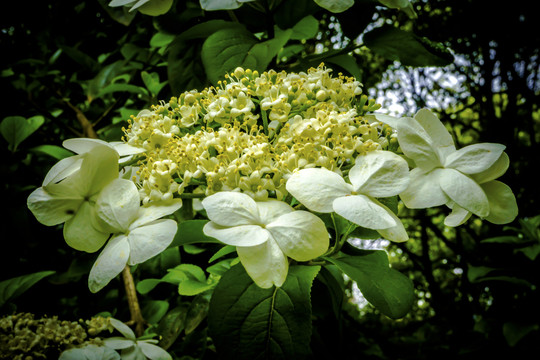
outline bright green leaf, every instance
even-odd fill
[[[298,359],[307,358],[310,354],[311,324],[311,308],[310,295],[312,283],[321,267],[309,266],[291,266],[286,282],[279,288],[262,289],[255,284],[247,274],[241,265],[235,265],[221,279],[214,291],[210,303],[210,307],[208,315],[209,331],[218,351],[222,354],[222,359]]]
[[[386,252],[379,250],[373,251],[365,251],[365,255],[353,256],[343,256],[339,258],[324,258],[334,264],[348,276],[356,282],[364,297],[376,308],[382,313],[387,316],[394,319],[400,318],[406,315],[412,307],[415,298],[414,291],[411,280],[399,272],[389,267],[388,258]]]

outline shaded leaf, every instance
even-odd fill
[[[0,308],[8,302],[13,300],[22,294],[42,279],[55,273],[55,271],[42,271],[40,272],[24,275],[9,279],[0,282]]]
[[[366,33],[363,38],[365,45],[373,51],[389,60],[402,62],[402,65],[419,67],[428,66],[445,66],[453,63],[453,55],[445,48],[442,45],[430,42],[428,39],[418,37],[411,32],[398,29],[392,26],[383,26]]]
[[[216,238],[209,237],[204,234],[202,229],[209,220],[188,220],[178,224],[178,229],[176,233],[172,243],[169,247],[179,246],[187,244],[198,243],[220,243]]]
[[[45,119],[41,116],[34,116],[27,119],[20,116],[11,116],[3,119],[3,120],[0,124],[0,131],[7,142],[8,142],[10,151],[15,151],[20,143],[37,130],[44,123]]]

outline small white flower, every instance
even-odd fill
[[[388,117],[377,118],[396,129],[399,144],[404,154],[415,162],[416,166],[411,172],[411,181],[409,187],[399,195],[407,208],[428,208],[445,204],[454,210],[445,220],[446,226],[458,226],[468,219],[472,213],[493,223],[498,224],[508,223],[514,220],[518,212],[516,200],[510,188],[496,179],[505,173],[509,164],[508,156],[504,153],[505,145],[490,143],[481,143],[467,146],[457,151],[450,134],[439,119],[430,110],[422,109],[412,118],[392,119]]]
[[[329,244],[329,236],[323,221],[315,215],[305,211],[295,211],[286,203],[276,200],[270,200],[257,202],[246,194],[235,192],[219,192],[204,199],[202,203],[210,220],[203,228],[204,233],[219,240],[228,245],[236,246],[239,258],[246,271],[258,286],[265,288],[269,288],[275,285],[279,288],[284,282],[288,272],[288,257],[298,261],[308,261],[324,254]]]
[[[408,240],[408,236],[400,220],[392,211],[375,199],[394,196],[406,189],[409,182],[408,166],[405,160],[393,153],[387,151],[375,150],[358,157],[355,164],[349,171],[350,185],[340,175],[323,168],[317,168],[303,169],[293,174],[286,183],[287,190],[301,203],[314,212],[328,213],[335,212],[350,221],[363,227],[376,230],[386,239],[399,242]]]
[[[91,269],[89,277],[89,287],[92,292],[97,292],[106,285],[123,270],[126,264],[133,265],[141,263],[160,253],[167,248],[174,238],[178,226],[174,220],[160,218],[170,214],[179,209],[182,204],[180,199],[175,199],[165,202],[154,202],[148,206],[140,206],[140,199],[138,190],[133,182],[123,179],[116,179],[103,189],[96,202],[96,213],[101,221],[100,225],[103,230],[114,234],[102,251]]]
[[[99,230],[95,226],[95,215],[94,204],[98,195],[105,186],[118,177],[118,153],[108,146],[99,145],[93,148],[75,161],[81,163],[76,170],[62,172],[64,179],[58,183],[50,181],[30,194],[27,201],[27,205],[39,222],[48,226],[64,223],[64,237],[68,245],[78,250],[89,252],[96,252],[106,241],[110,234]],[[52,178],[58,178],[58,174]]]

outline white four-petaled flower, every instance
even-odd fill
[[[246,271],[258,286],[268,289],[274,285],[278,287],[284,283],[288,272],[288,257],[298,261],[308,261],[324,254],[329,244],[329,236],[323,221],[314,214],[304,211],[296,211],[283,201],[271,200],[257,202],[246,194],[235,192],[219,192],[204,199],[202,203],[210,220],[203,228],[203,232],[207,235],[215,238],[226,244],[235,246],[240,260]]]
[[[498,224],[508,223],[514,220],[518,212],[516,200],[510,188],[501,182],[494,180],[505,173],[509,164],[508,156],[504,153],[505,145],[490,143],[479,143],[456,150],[452,137],[437,116],[427,109],[422,109],[412,118],[397,119],[383,116],[377,118],[397,130],[398,142],[404,154],[415,162],[416,167],[411,171],[411,181],[408,188],[399,195],[407,208],[428,208],[445,204],[452,209],[452,213],[445,218],[445,226],[458,226],[467,220],[472,213],[493,223]]]
[[[376,230],[386,239],[399,242],[408,240],[408,236],[399,218],[388,208],[376,199],[395,196],[407,188],[409,181],[408,166],[405,160],[392,152],[377,150],[357,157],[355,165],[349,170],[350,185],[340,175],[324,168],[315,168],[303,169],[293,174],[286,183],[286,188],[296,199],[310,210],[323,213],[335,212],[350,221],[363,227]]]
[[[99,255],[90,272],[89,279],[89,287],[92,292],[97,292],[107,284],[123,270],[126,264],[133,265],[141,263],[160,253],[168,247],[174,238],[177,228],[176,221],[169,219],[159,219],[179,209],[182,204],[181,199],[173,199],[166,202],[153,202],[147,206],[140,206],[140,198],[136,185],[131,181],[123,179],[115,179],[106,187],[102,190],[96,202],[96,213],[100,221],[98,225],[102,228],[104,232],[113,233],[112,237]]]
[[[27,205],[39,222],[45,225],[50,226],[65,223],[63,230],[65,240],[67,244],[75,249],[88,252],[95,252],[105,243],[109,235],[95,227],[96,219],[94,205],[98,195],[105,186],[118,177],[118,153],[110,147],[100,145],[93,148],[76,159],[77,166],[66,172],[60,172],[50,177],[57,180],[63,178],[57,184],[50,179],[41,187],[32,192],[28,197]],[[65,174],[59,177],[59,173]]]

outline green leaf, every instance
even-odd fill
[[[417,36],[411,32],[402,30],[389,25],[375,29],[365,34],[363,38],[366,46],[376,53],[392,61],[398,61],[407,66],[423,67],[424,66],[445,66],[453,63],[453,55],[445,48],[442,45],[433,43],[426,39]]]
[[[26,119],[20,116],[11,116],[3,119],[2,123],[0,123],[0,131],[9,145],[9,150],[13,152],[17,149],[18,145],[39,128],[44,123],[45,119],[41,116],[36,116]]]
[[[194,297],[194,298],[189,307],[186,315],[185,324],[185,333],[189,334],[194,331],[197,327],[206,317],[208,312],[209,306],[209,302],[206,295],[198,295]]]
[[[160,341],[158,345],[162,348],[166,350],[175,342],[178,337],[185,327],[185,321],[187,312],[189,308],[189,304],[183,303],[169,311],[163,318],[160,322],[156,330],[160,337]]]
[[[519,244],[525,242],[517,236],[497,236],[499,237],[494,237],[485,239],[480,242],[483,243],[495,243],[514,244]]]
[[[325,62],[327,62],[338,65],[340,67],[351,76],[360,81],[362,77],[362,73],[360,68],[356,62],[354,57],[349,55],[340,55],[332,57],[326,59]],[[334,70],[336,73],[335,69]]]
[[[211,297],[208,321],[210,334],[218,351],[224,359],[298,359],[307,358],[310,354],[311,322],[311,308],[310,295],[312,283],[321,267],[309,266],[291,266],[286,282],[279,288],[262,289],[254,283],[241,265],[235,265],[221,279]]]
[[[292,33],[291,29],[281,32],[274,38],[263,42],[259,42],[252,33],[243,27],[235,27],[217,31],[208,37],[203,44],[201,51],[201,58],[209,80],[215,83],[226,74],[239,66],[260,71],[266,70],[266,68],[270,62],[278,53],[288,40]]]
[[[411,280],[407,277],[399,272],[389,267],[388,258],[386,252],[379,250],[373,251],[365,251],[364,255],[352,256],[345,255],[339,258],[324,258],[335,265],[355,282],[356,282],[365,299],[369,302],[382,313],[387,316],[394,319],[400,318],[406,315],[412,307],[415,298],[413,286]]]
[[[141,77],[146,87],[150,92],[152,96],[157,96],[158,94],[161,90],[167,83],[166,81],[160,83],[159,80],[159,74],[155,72],[149,73],[145,71],[141,71]]]
[[[290,40],[299,40],[310,39],[316,36],[318,32],[319,27],[319,23],[317,19],[310,14],[302,19],[292,28],[292,32],[290,36]]]
[[[523,338],[531,332],[539,330],[540,328],[538,324],[527,324],[512,322],[508,322],[503,325],[503,333],[509,345],[513,347]]]
[[[174,93],[179,93],[188,90],[205,88],[208,84],[207,77],[201,58],[201,51],[204,40],[216,31],[228,28],[243,28],[238,23],[221,20],[211,20],[194,26],[177,36],[168,47],[168,66],[167,70],[169,83],[171,88]]]
[[[110,84],[110,83],[120,72],[124,70],[125,61],[117,61],[102,68],[99,72],[93,79],[89,81],[86,93],[89,102],[97,98],[100,93],[106,85]]]
[[[144,319],[150,324],[157,324],[161,319],[167,312],[169,308],[169,302],[162,300],[152,300],[147,302],[146,302],[141,311]]]
[[[39,153],[47,155],[52,157],[56,159],[57,160],[61,160],[67,157],[75,155],[72,152],[66,149],[59,146],[54,145],[50,145],[44,144],[46,145],[41,145],[30,149],[31,152]]]
[[[176,233],[172,243],[169,247],[179,246],[187,244],[198,243],[220,243],[216,238],[209,237],[204,234],[202,229],[209,220],[188,220],[178,224],[178,229]]]
[[[236,251],[236,246],[226,245],[216,252],[208,261],[210,263],[216,260],[221,257],[225,256]]]
[[[161,32],[157,32],[159,33],[154,34],[151,39],[150,42],[150,46],[152,47],[159,48],[164,47],[168,45],[173,41],[175,37],[174,35]]]
[[[143,88],[135,85],[122,83],[113,83],[108,85],[99,92],[96,96],[97,99],[107,94],[118,92],[125,92],[137,94],[146,96],[148,95],[147,91]]]
[[[55,271],[42,271],[40,272],[24,275],[9,279],[0,282],[0,308],[8,302],[13,300],[22,294],[42,279],[55,273]]]

